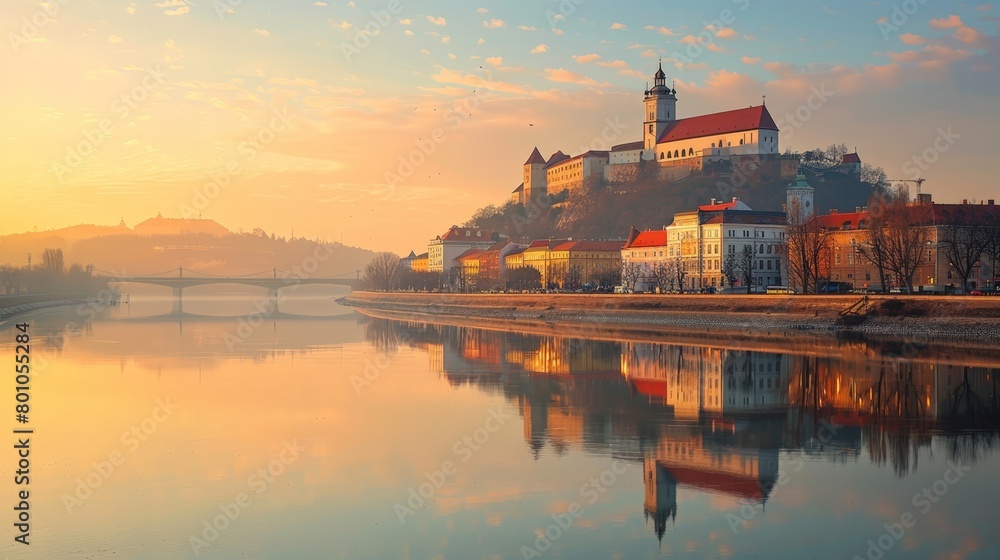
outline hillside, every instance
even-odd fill
[[[736,196],[757,211],[781,211],[785,200],[785,188],[789,181],[773,177],[754,177],[739,187],[733,186],[730,177],[696,174],[678,181],[641,180],[622,185],[578,189],[566,197],[556,198],[552,206],[530,208],[526,211],[520,205],[508,204],[500,208],[488,207],[477,212],[468,224],[499,230],[515,240],[552,237],[568,237],[594,239],[624,238],[632,224],[641,230],[661,228],[671,223],[675,213],[694,210],[700,205],[709,204],[713,198],[727,201]],[[821,214],[831,209],[846,210],[865,205],[873,192],[871,185],[837,173],[828,173],[824,176],[806,172],[807,181],[815,188],[815,205]]]
[[[97,269],[128,274],[148,274],[182,266],[188,270],[220,275],[237,275],[258,272],[275,268],[288,271],[301,266],[311,256],[328,254],[321,261],[314,275],[335,275],[364,268],[374,255],[372,251],[333,243],[322,246],[318,242],[305,239],[286,240],[265,235],[261,232],[215,236],[199,233],[168,235],[140,235],[127,228],[105,228],[98,226],[77,226],[59,230],[0,236],[0,264],[8,263],[19,267],[24,266],[29,252],[34,256],[33,264],[40,264],[44,249],[62,249],[65,264],[93,264]]]

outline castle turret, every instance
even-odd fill
[[[524,165],[523,190],[523,204],[526,206],[534,199],[544,196],[547,192],[547,188],[545,168],[546,161],[537,148],[536,146]]]
[[[806,180],[805,175],[800,173],[797,176],[795,181],[786,187],[786,212],[788,223],[792,225],[800,225],[808,221],[815,214],[814,201],[814,188],[810,186]]]
[[[666,85],[666,76],[662,69],[662,62],[654,76],[654,88],[645,91],[644,140],[643,147],[652,155],[657,142],[668,125],[676,119],[676,91]]]

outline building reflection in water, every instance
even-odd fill
[[[1000,386],[995,358],[964,364],[963,357],[931,352],[904,360],[892,349],[876,343],[841,341],[778,352],[726,347],[721,343],[704,345],[579,339],[365,318],[367,338],[382,349],[404,344],[427,350],[431,366],[455,387],[469,385],[515,402],[523,419],[524,439],[536,459],[547,446],[558,455],[572,447],[641,464],[645,484],[644,512],[661,541],[669,523],[677,520],[677,488],[722,495],[764,507],[779,477],[780,452],[794,451],[832,462],[857,461],[863,450],[875,465],[891,467],[900,479],[915,471],[921,449],[931,446],[932,436],[945,438],[950,459],[970,465],[1000,445]]]

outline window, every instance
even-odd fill
[[[687,155],[687,154],[686,150],[682,150],[681,153],[681,157],[686,157]]]
[[[675,158],[680,157],[679,154],[678,150],[674,150],[674,156]]]
[[[654,126],[651,123],[648,128],[649,133],[653,133],[654,129],[653,131]]]
[[[744,145],[744,141],[742,138],[740,141],[740,145]]]
[[[662,151],[660,155],[660,160],[663,160],[664,158],[664,154]]]

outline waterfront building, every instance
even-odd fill
[[[455,259],[470,249],[487,249],[500,240],[500,234],[489,229],[452,226],[448,231],[432,240],[428,243],[428,270],[435,272],[444,272],[449,271],[458,264]]]

